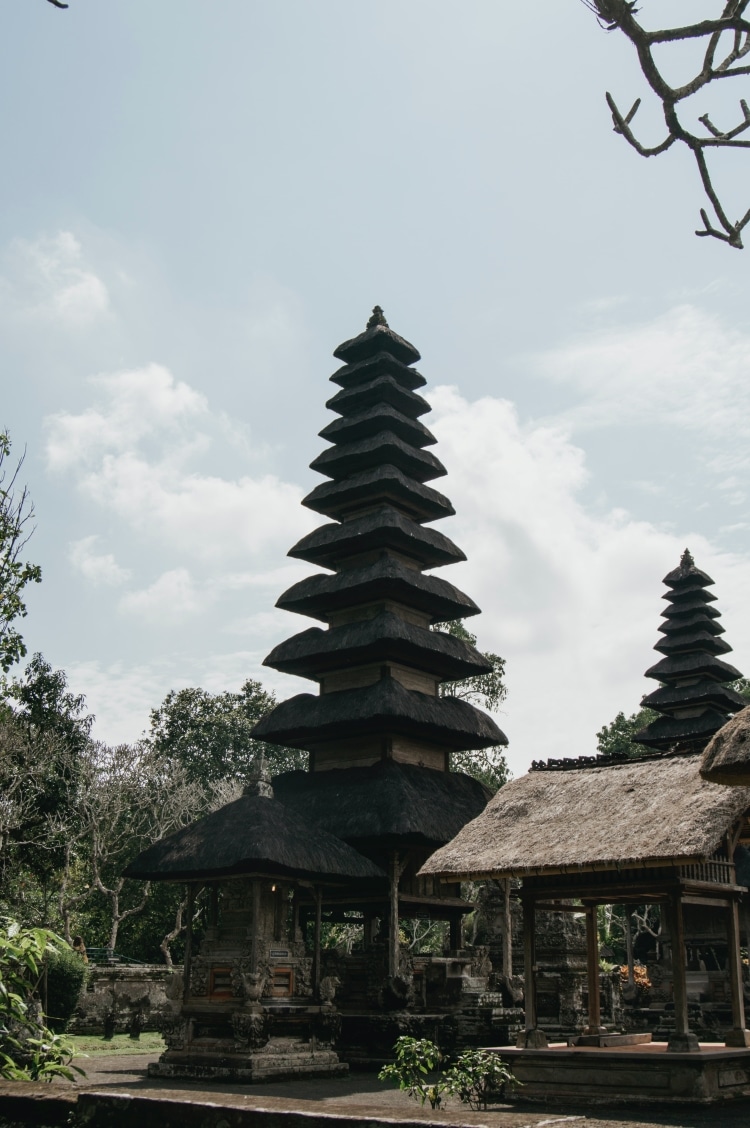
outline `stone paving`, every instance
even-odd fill
[[[150,1097],[170,1103],[179,1099],[194,1105],[265,1110],[271,1113],[295,1112],[330,1115],[332,1120],[353,1118],[389,1125],[399,1122],[473,1128],[581,1128],[720,1128],[747,1123],[750,1116],[750,1103],[742,1102],[722,1107],[580,1108],[541,1106],[528,1104],[494,1105],[485,1112],[470,1112],[457,1101],[449,1101],[441,1111],[423,1110],[404,1093],[378,1082],[373,1073],[353,1073],[349,1078],[271,1082],[251,1086],[236,1084],[149,1079],[146,1072],[149,1056],[144,1054],[128,1056],[97,1057],[81,1062],[88,1075],[76,1086],[80,1091],[118,1093]]]

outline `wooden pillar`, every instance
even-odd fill
[[[728,910],[728,968],[730,976],[730,984],[732,1008],[733,1029],[726,1034],[725,1045],[733,1047],[750,1047],[750,1032],[746,1028],[742,973],[742,962],[740,944],[739,908],[737,901],[732,901]]]
[[[502,937],[503,941],[502,962],[502,975],[507,981],[511,978],[513,973],[512,944],[511,884],[511,879],[509,877],[502,880],[503,892]]]
[[[251,927],[252,931],[251,938],[251,970],[255,975],[258,971],[259,961],[261,902],[261,882],[257,879],[253,879],[252,884],[252,900],[251,904],[252,918]]]
[[[625,916],[624,927],[626,947],[627,971],[627,985],[633,992],[635,988],[634,963],[633,941],[632,930],[632,913],[635,907],[631,905],[625,905],[624,910]]]
[[[587,952],[588,1017],[588,1025],[583,1034],[590,1035],[598,1035],[607,1032],[601,1023],[600,977],[597,910],[597,905],[587,905],[585,909]]]
[[[463,916],[458,916],[450,919],[449,923],[450,937],[449,943],[451,950],[460,950],[463,946]]]
[[[548,1045],[546,1035],[537,1027],[536,986],[535,919],[535,905],[532,899],[523,899],[524,977],[525,1031],[518,1036],[517,1045],[522,1048],[540,1048]]]
[[[691,1052],[699,1050],[698,1038],[689,1029],[685,949],[684,938],[684,925],[680,892],[671,896],[666,908],[671,942],[674,1010],[675,1020],[675,1032],[668,1041],[667,1050],[673,1052]]]
[[[183,1003],[187,1000],[190,993],[190,983],[192,956],[193,922],[195,891],[195,886],[189,883],[187,887],[186,910],[186,925],[185,948],[183,964]]]
[[[314,945],[312,975],[314,995],[317,1001],[319,998],[319,992],[321,973],[321,940],[322,918],[322,892],[320,886],[315,886],[315,914],[314,937]]]
[[[392,978],[398,975],[399,967],[399,921],[398,898],[399,881],[401,872],[398,853],[394,851],[390,856],[390,875],[389,934],[388,957],[388,974]]]

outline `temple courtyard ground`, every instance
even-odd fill
[[[750,1101],[740,1101],[716,1107],[570,1107],[566,1105],[496,1104],[482,1112],[470,1112],[457,1101],[449,1101],[442,1110],[421,1109],[408,1095],[378,1082],[373,1073],[354,1073],[345,1079],[288,1081],[249,1086],[228,1083],[180,1082],[147,1078],[147,1064],[159,1055],[152,1053],[98,1055],[81,1062],[88,1074],[76,1086],[61,1082],[53,1085],[0,1082],[0,1127],[23,1125],[86,1128],[242,1128],[374,1128],[439,1125],[443,1128],[584,1128],[702,1128],[746,1124],[750,1116]]]

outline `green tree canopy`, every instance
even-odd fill
[[[633,738],[637,732],[656,719],[658,713],[648,708],[642,708],[628,717],[621,710],[609,725],[605,725],[597,734],[597,751],[601,755],[623,754],[633,759],[648,754],[649,749],[642,745],[633,742]]]
[[[0,668],[5,673],[27,653],[22,637],[14,623],[27,614],[23,591],[29,583],[41,582],[41,570],[39,566],[22,560],[23,550],[33,530],[30,526],[34,511],[26,489],[19,484],[19,476],[23,462],[23,455],[13,466],[11,462],[11,441],[7,431],[0,431]]]
[[[202,688],[189,688],[169,692],[160,706],[151,711],[151,723],[146,739],[163,758],[181,763],[190,777],[205,786],[229,779],[242,783],[249,778],[259,757],[263,753],[273,774],[306,765],[307,757],[305,753],[268,744],[254,739],[251,734],[254,727],[275,705],[275,697],[254,680],[247,680],[238,693],[228,692],[212,694]]]

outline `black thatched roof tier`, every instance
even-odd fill
[[[331,614],[361,605],[389,601],[409,606],[415,610],[429,615],[432,622],[447,622],[476,615],[481,610],[470,597],[441,577],[423,574],[384,554],[381,558],[366,566],[335,574],[320,574],[305,578],[293,585],[279,597],[275,605],[281,609],[327,621]]]
[[[333,479],[340,479],[388,464],[395,465],[409,476],[420,482],[426,482],[447,474],[444,466],[431,452],[411,446],[390,431],[383,431],[369,438],[328,448],[309,464],[313,470]]]
[[[687,686],[671,686],[663,685],[643,698],[641,704],[649,708],[660,710],[667,705],[682,708],[701,705],[711,705],[727,713],[731,712],[736,708],[743,708],[746,704],[745,699],[733,689],[707,678],[703,678]]]
[[[329,423],[319,432],[319,436],[338,445],[357,441],[371,437],[384,431],[389,431],[396,435],[409,445],[419,448],[434,445],[437,441],[427,427],[417,420],[409,417],[387,404],[380,404],[366,409],[354,415],[338,418]]]
[[[681,559],[679,566],[668,573],[663,579],[663,583],[672,589],[691,590],[714,585],[714,580],[705,572],[697,568],[691,555],[686,548]]]
[[[690,745],[702,741],[704,746],[713,734],[719,730],[727,721],[727,714],[711,708],[708,708],[698,716],[683,717],[679,718],[665,715],[657,718],[633,737],[634,741],[653,748],[670,748],[674,745]]]
[[[157,842],[141,853],[124,871],[124,876],[152,880],[186,880],[254,873],[278,877],[288,876],[325,882],[383,879],[386,875],[379,868],[342,841],[310,821],[303,810],[295,810],[290,805],[259,796],[243,797]]]
[[[383,761],[370,767],[332,770],[309,774],[299,771],[285,773],[273,779],[275,793],[280,801],[326,830],[349,843],[388,848],[392,845],[441,845],[451,840],[465,824],[482,813],[491,793],[478,781],[461,773],[445,773],[391,761]]]
[[[666,637],[655,644],[654,649],[668,655],[699,651],[716,655],[731,652],[732,647],[719,637],[716,632],[709,630],[691,630],[678,633],[669,633]]]
[[[326,672],[386,661],[402,663],[435,675],[442,680],[456,680],[490,672],[492,667],[474,647],[446,633],[427,630],[409,623],[399,615],[385,612],[368,619],[364,619],[326,630],[312,628],[296,635],[275,647],[265,660],[264,665],[291,674],[315,680]]]
[[[418,562],[421,567],[428,568],[466,560],[465,554],[442,533],[419,525],[390,506],[382,506],[356,518],[344,522],[324,525],[304,537],[288,551],[288,556],[329,567],[334,567],[345,558],[367,552],[388,549],[399,552]]]
[[[387,677],[372,685],[320,695],[300,694],[281,703],[253,728],[254,738],[285,746],[309,749],[320,743],[349,737],[391,735],[417,737],[453,751],[475,749],[507,744],[507,738],[488,715],[464,701],[451,697],[438,698],[406,688],[393,678]]]
[[[421,396],[404,387],[390,375],[380,375],[351,388],[343,388],[327,401],[326,407],[345,417],[357,414],[379,404],[387,404],[409,417],[415,419],[431,410],[429,403]]]
[[[453,515],[455,511],[447,497],[432,488],[410,479],[395,466],[386,465],[339,481],[322,482],[303,499],[302,504],[315,511],[340,520],[345,518],[348,514],[366,505],[390,504],[418,523]]]
[[[732,665],[708,653],[695,652],[682,655],[673,655],[663,658],[645,672],[645,676],[652,679],[669,683],[674,679],[692,676],[712,678],[719,682],[733,681],[742,676],[741,672]]]
[[[659,631],[663,635],[653,648],[667,656],[646,671],[646,676],[662,682],[660,689],[644,698],[643,703],[662,714],[634,736],[634,741],[648,747],[668,751],[672,749],[703,749],[708,741],[745,702],[733,691],[719,688],[741,676],[738,670],[716,656],[731,652],[732,647],[720,636],[724,633],[717,610],[708,606],[709,594],[705,589],[714,582],[705,572],[697,568],[691,555],[686,548],[678,568],[668,573],[664,581],[669,586],[668,603]]]
[[[334,356],[348,364],[352,364],[371,358],[379,352],[386,352],[407,366],[420,360],[420,355],[417,349],[410,343],[390,329],[380,308],[376,306],[364,332],[338,346],[334,351]]]
[[[385,375],[391,376],[403,387],[412,391],[425,385],[427,381],[415,368],[409,367],[387,352],[381,351],[366,359],[340,368],[330,377],[331,382],[335,383],[346,389],[358,387],[378,376]]]

